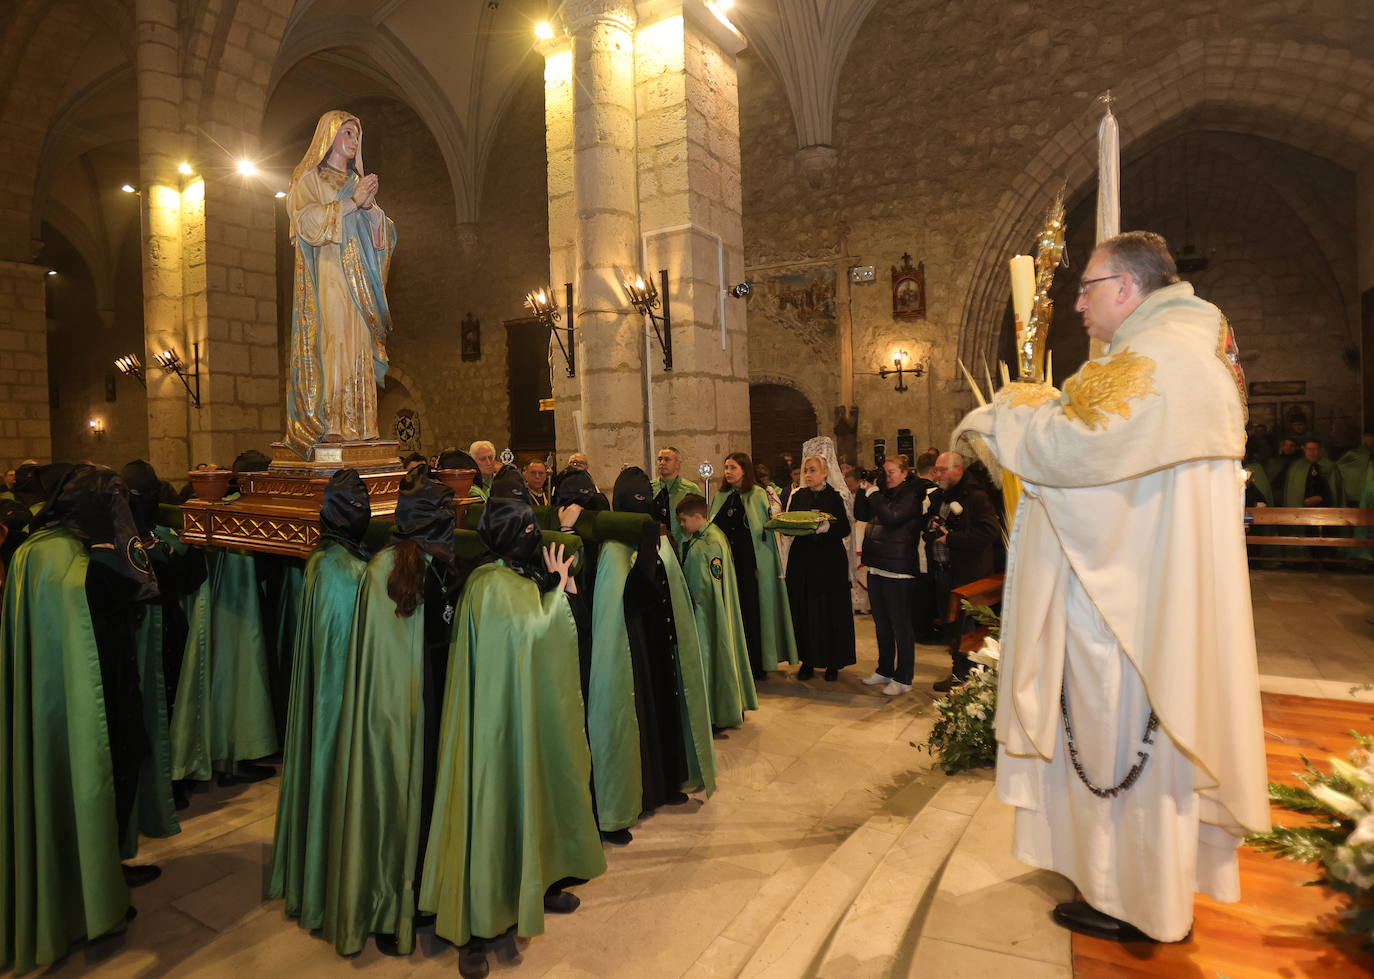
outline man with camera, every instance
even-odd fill
[[[939,456],[932,471],[937,487],[931,494],[922,536],[926,544],[930,573],[933,579],[936,613],[944,624],[944,640],[948,643],[952,661],[952,675],[932,685],[937,692],[946,692],[967,677],[972,665],[968,657],[959,651],[959,636],[954,632],[955,624],[947,617],[951,590],[994,573],[996,555],[1002,536],[997,514],[988,492],[965,475],[964,458],[957,452],[946,452]]]

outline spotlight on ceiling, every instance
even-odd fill
[[[240,175],[246,177],[255,176],[258,172],[255,164],[251,161],[245,158],[240,160],[237,165],[237,170]]]
[[[184,176],[189,176],[193,172],[190,163],[182,161],[177,167],[177,171]]]
[[[51,276],[55,276],[59,273],[54,269],[48,269],[46,274],[51,277]]]
[[[542,40],[551,40],[554,36],[553,28],[549,22],[544,21],[537,24],[534,30],[535,36]]]
[[[274,198],[280,199],[286,197],[287,195],[286,191],[282,190],[278,190],[273,194]]]
[[[128,183],[124,183],[120,188],[121,191],[127,194],[133,194],[137,192],[136,188],[132,185]]]

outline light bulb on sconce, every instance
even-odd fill
[[[91,418],[88,423],[89,432],[93,438],[102,439],[105,434],[105,428],[103,420],[98,418]]]
[[[236,168],[238,173],[244,177],[250,177],[255,176],[258,172],[256,165],[251,161],[245,158],[239,161]]]
[[[919,378],[925,374],[925,366],[919,363],[912,365],[908,364],[909,354],[906,349],[898,349],[893,352],[892,359],[892,367],[883,366],[876,372],[877,376],[886,379],[892,374],[896,374],[897,382],[893,389],[898,392],[906,392],[909,388],[905,381],[904,374]]]
[[[535,37],[541,40],[552,40],[554,36],[554,31],[552,26],[549,22],[545,21],[537,24],[534,29]]]
[[[576,376],[576,362],[573,332],[573,287],[571,282],[565,283],[567,327],[560,327],[556,325],[562,317],[557,305],[552,298],[552,287],[546,289],[542,287],[525,295],[525,305],[535,317],[549,329],[552,337],[557,343],[565,361],[567,375],[570,379]],[[566,332],[566,344],[563,338]]]
[[[187,162],[180,162],[177,167],[177,172],[184,176],[190,176],[193,172],[191,165]]]

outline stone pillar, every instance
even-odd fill
[[[1356,245],[1358,286],[1360,298],[1362,381],[1362,430],[1367,431],[1374,426],[1374,161],[1370,161],[1358,170],[1356,184]]]
[[[0,260],[0,464],[10,469],[29,457],[43,464],[51,460],[50,414],[47,363],[45,268],[28,263]]]
[[[183,175],[177,171],[178,164],[189,158],[182,123],[179,28],[176,0],[138,0],[136,50],[139,130],[141,235],[145,342],[143,357],[146,370],[149,459],[162,477],[175,483],[196,461],[189,452],[189,428],[193,411],[180,381],[156,367],[156,354],[170,347],[190,362],[193,342],[186,329],[183,253],[187,246],[203,255],[203,220],[197,241],[194,223],[183,229]],[[191,197],[204,199],[202,185]],[[198,208],[203,215],[203,199]]]
[[[572,49],[566,38],[562,42],[544,46],[547,174],[548,215],[550,258],[550,286],[561,311],[564,301],[564,283],[573,281],[577,264],[576,239],[576,211],[573,180],[573,144]],[[555,439],[558,468],[562,467],[571,453],[580,449],[582,404],[580,382],[568,376],[556,343],[550,342],[550,367],[555,407]],[[570,327],[565,310],[559,328]]]
[[[645,402],[642,380],[642,324],[626,300],[622,281],[636,267],[635,250],[638,228],[636,213],[634,79],[634,4],[628,0],[575,0],[564,5],[564,15],[572,40],[572,152],[575,266],[574,287],[577,346],[577,380],[581,395],[581,432],[597,483],[608,487],[624,463],[646,463]]]
[[[736,54],[745,46],[739,34],[704,8],[700,0],[676,0],[655,5],[655,20],[646,15],[637,35],[637,72],[640,214],[647,255],[646,275],[668,268],[671,293],[673,370],[664,372],[657,340],[651,341],[653,446],[674,445],[684,454],[684,470],[694,481],[700,462],[711,461],[719,474],[725,453],[750,450],[747,328],[744,301],[723,295],[723,290],[744,279]]]

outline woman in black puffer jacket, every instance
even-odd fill
[[[855,494],[855,519],[868,521],[862,548],[863,562],[868,571],[869,595],[878,648],[878,670],[862,681],[866,685],[884,684],[882,692],[891,697],[910,691],[914,668],[914,633],[911,611],[915,595],[915,569],[921,504],[904,455],[884,461],[879,490],[871,495]]]

